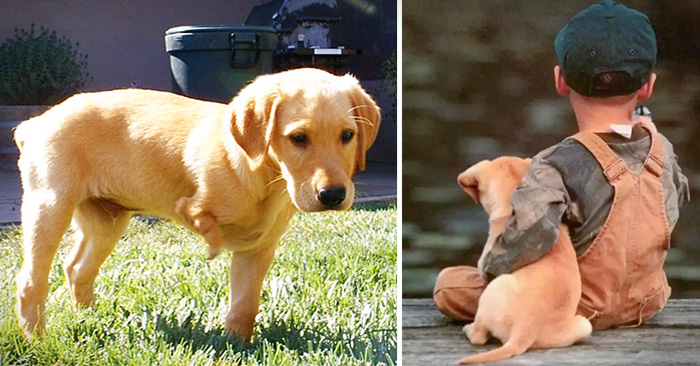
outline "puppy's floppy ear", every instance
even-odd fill
[[[366,165],[366,153],[376,139],[381,119],[380,109],[375,102],[362,88],[354,77],[346,74],[343,78],[350,78],[352,85],[349,91],[349,96],[353,107],[351,112],[358,128],[358,132],[357,136],[358,140],[356,156],[356,170],[363,171]]]
[[[280,94],[273,76],[261,76],[247,86],[236,96],[227,109],[231,118],[231,133],[237,144],[244,150],[253,169],[259,167],[265,159],[267,155],[276,121],[276,115],[281,99]]]
[[[458,182],[461,187],[476,203],[480,203],[479,191],[480,177],[481,169],[490,161],[484,160],[470,167],[458,176]]]

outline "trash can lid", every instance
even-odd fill
[[[169,35],[180,33],[198,33],[221,32],[236,32],[234,31],[243,32],[267,32],[276,33],[276,29],[272,27],[264,26],[238,25],[190,25],[186,26],[179,26],[168,29],[164,34]]]
[[[165,34],[165,40],[166,52],[224,50],[230,50],[232,46],[230,39],[230,34],[235,34],[244,37],[249,37],[255,34],[260,34],[260,44],[254,46],[250,45],[242,45],[243,49],[248,48],[256,48],[266,51],[272,51],[276,49],[277,45],[277,40],[276,31],[273,27],[238,25],[240,26],[220,25],[202,25],[200,26],[181,26],[168,29]]]

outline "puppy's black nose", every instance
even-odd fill
[[[321,203],[330,208],[336,207],[342,203],[346,197],[346,192],[345,187],[340,187],[332,189],[321,189],[318,194],[318,199]]]

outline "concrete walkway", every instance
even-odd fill
[[[16,224],[20,223],[20,210],[22,190],[19,174],[17,170],[0,169],[0,227]]]
[[[368,161],[366,170],[356,174],[355,178],[356,196],[355,202],[359,203],[391,201],[396,201],[397,197],[397,165],[394,163],[383,163]]]
[[[396,164],[372,162],[368,162],[367,170],[357,174],[355,179],[356,187],[356,202],[363,203],[396,200],[397,196],[397,168]],[[10,169],[0,169],[0,227],[6,227],[20,222],[20,210],[22,190],[18,171]]]

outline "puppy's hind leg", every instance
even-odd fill
[[[592,333],[593,329],[592,325],[589,319],[585,318],[586,317],[580,315],[576,315],[573,321],[574,337],[574,343],[585,341]]]
[[[558,348],[567,347],[575,343],[583,341],[591,335],[592,331],[592,325],[588,319],[580,315],[576,315],[575,317],[571,318],[562,324],[555,327],[540,330],[541,338],[545,339],[538,339],[534,346],[536,348]]]
[[[23,259],[22,266],[16,278],[16,313],[19,324],[27,337],[31,337],[35,331],[38,335],[44,332],[45,325],[44,316],[45,302],[49,287],[48,279],[53,259],[57,250],[62,237],[70,223],[74,206],[71,201],[48,189],[31,189],[23,178],[25,189],[22,202],[21,213],[23,236]]]
[[[70,290],[72,300],[74,305],[88,306],[94,301],[93,288],[94,281],[102,264],[113,250],[121,235],[128,224],[132,213],[113,203],[97,199],[88,199],[79,204],[74,214],[74,220],[77,231],[77,237],[73,249],[64,261],[64,271]]]
[[[470,324],[468,324],[463,327],[463,331],[466,335],[472,345],[484,345],[487,341],[490,335],[488,329],[482,318],[477,314],[475,321]]]

